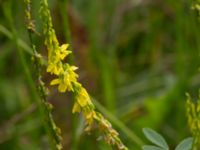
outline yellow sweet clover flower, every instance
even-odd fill
[[[89,95],[86,90],[80,83],[76,82],[74,85],[75,93],[75,97],[76,101],[73,108],[73,113],[78,112],[80,112],[82,107],[82,109],[83,113],[87,120],[91,120],[91,117],[95,117],[96,113],[93,111],[94,107],[93,103],[92,103]]]
[[[85,131],[89,132],[93,127],[96,123],[96,120],[98,120],[97,112],[93,111],[95,110],[90,108],[89,109],[87,108],[82,111],[86,121]]]
[[[62,73],[60,72],[64,72],[62,65],[63,64],[59,62],[57,63],[49,61],[48,64],[47,68],[47,72],[52,73],[50,74],[58,75]]]
[[[77,80],[78,76],[74,71],[78,68],[77,67],[69,65],[68,63],[64,63],[63,60],[72,52],[68,50],[69,44],[64,44],[60,46],[56,36],[55,31],[53,28],[52,20],[50,14],[50,12],[48,8],[48,1],[46,0],[41,0],[41,6],[40,11],[44,24],[43,31],[45,35],[45,44],[47,48],[48,52],[48,61],[47,72],[57,76],[57,78],[52,80],[49,85],[58,85],[58,91],[61,92],[72,91],[75,95],[75,101],[72,112],[75,113],[75,112],[82,113],[86,121],[86,128],[84,128],[88,131],[95,125],[97,125],[97,128],[103,133],[104,139],[107,143],[118,148],[120,150],[128,150],[123,144],[118,136],[118,133],[113,129],[111,125],[101,114],[96,111],[94,106],[86,90]]]
[[[55,61],[59,62],[60,61],[64,59],[65,57],[71,53],[72,52],[66,49],[69,47],[69,44],[64,44],[60,46],[59,49],[56,49],[55,54]]]
[[[47,72],[50,72],[52,74],[58,75],[62,73],[63,72],[63,68],[62,63],[61,61],[68,55],[72,52],[66,49],[69,47],[69,44],[64,44],[54,50],[49,50],[49,60],[47,70]]]
[[[70,91],[74,91],[73,87],[73,83],[77,82],[78,75],[74,72],[77,68],[78,67],[73,66],[69,66],[67,63],[65,66],[65,71],[61,74],[60,75],[58,78],[51,81],[50,85],[57,85],[58,83],[59,87],[58,85],[58,90],[63,93],[63,92]]]
[[[75,89],[77,90],[76,95],[76,99],[80,106],[84,108],[86,106],[92,105],[92,103],[88,94],[86,90],[85,91],[85,87],[84,89],[81,84],[77,83],[75,85]]]
[[[93,123],[94,119],[97,119],[98,118],[96,112],[95,111],[91,111],[87,113],[86,116],[87,123],[90,125]]]
[[[124,146],[124,145],[121,141],[118,136],[119,135],[117,131],[113,129],[111,123],[107,120],[99,113],[95,111],[95,108],[91,101],[87,92],[82,86],[81,84],[77,83],[75,85],[75,92],[77,92],[75,97],[76,99],[76,101],[73,108],[73,113],[78,112],[82,112],[86,120],[86,124],[85,131],[90,131],[96,124],[100,132],[102,132],[103,138],[109,145],[116,146],[120,150],[128,150],[128,148]]]
[[[81,107],[80,107],[79,103],[75,102],[73,106],[72,113],[79,113],[81,111]]]

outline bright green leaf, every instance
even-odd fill
[[[156,145],[159,146],[165,150],[168,150],[169,148],[169,147],[165,140],[160,134],[153,130],[149,128],[143,128],[143,132],[147,138],[149,140]]]
[[[193,138],[190,137],[185,139],[179,143],[175,150],[190,150],[192,148]]]

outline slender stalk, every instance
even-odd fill
[[[45,128],[49,136],[50,141],[52,149],[59,150],[63,149],[62,148],[61,139],[61,133],[60,129],[56,126],[55,122],[54,122],[52,114],[51,115],[52,106],[47,100],[47,90],[45,86],[43,80],[42,82],[42,77],[41,73],[42,67],[41,61],[42,59],[41,55],[37,52],[36,47],[33,41],[32,34],[33,33],[35,33],[35,26],[33,23],[31,13],[31,1],[29,0],[25,0],[26,8],[25,13],[27,21],[27,27],[29,38],[31,45],[33,53],[33,62],[35,69],[35,75],[36,79],[38,86],[37,84],[38,89],[38,93],[40,97],[40,103],[43,114]]]

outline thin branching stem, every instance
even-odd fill
[[[45,128],[46,129],[49,136],[50,141],[52,149],[59,150],[63,149],[62,148],[61,139],[61,132],[59,128],[56,125],[51,112],[52,108],[52,106],[47,100],[47,90],[42,80],[42,76],[41,72],[42,68],[42,56],[37,52],[36,47],[33,41],[32,35],[33,33],[37,33],[35,29],[35,25],[33,24],[31,12],[31,1],[29,0],[25,0],[26,8],[25,12],[27,24],[27,27],[29,38],[31,45],[33,53],[33,59],[34,69],[37,85],[38,83],[37,87],[41,102],[40,103],[43,115]]]

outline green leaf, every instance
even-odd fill
[[[150,145],[146,145],[142,147],[142,150],[165,150],[165,149],[155,146]]]
[[[169,147],[165,140],[160,134],[153,130],[149,128],[143,128],[143,132],[147,139],[149,140],[156,145],[159,146],[165,150],[168,150],[169,148]]]
[[[177,146],[175,150],[190,150],[192,147],[193,142],[193,138],[189,137],[190,138],[187,138],[180,142]]]

